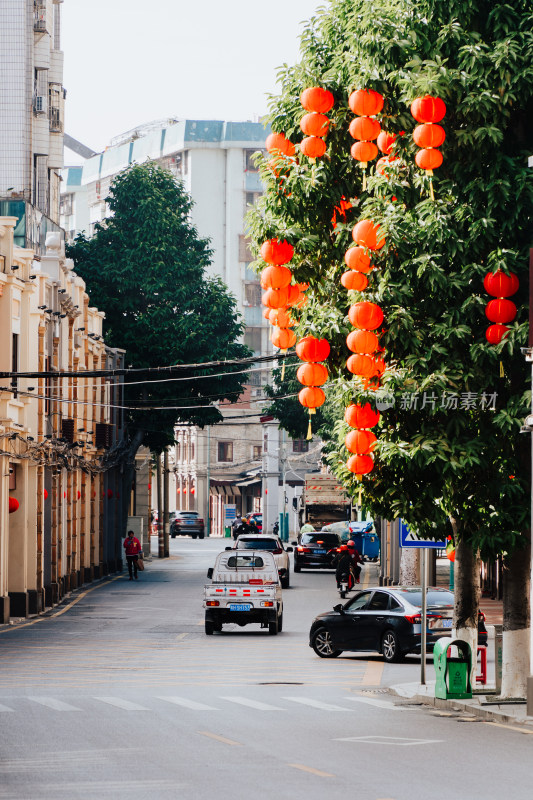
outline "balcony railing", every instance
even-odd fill
[[[46,3],[36,2],[34,8],[34,31],[43,33],[47,31],[46,18]]]

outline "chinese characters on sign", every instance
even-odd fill
[[[401,394],[399,404],[401,410],[425,410],[439,411],[472,410],[490,411],[496,409],[497,392],[489,393],[484,391],[480,393],[470,392],[455,393],[445,392],[440,395],[434,392],[412,393],[405,392]],[[397,402],[392,394],[376,398],[376,405],[379,410],[385,410],[394,406]]]

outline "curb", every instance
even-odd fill
[[[452,710],[456,711],[467,712],[486,721],[503,724],[526,725],[531,727],[533,734],[533,717],[525,718],[519,718],[501,711],[491,710],[472,703],[468,701],[452,700],[448,700],[425,695],[416,694],[407,698],[403,695],[394,687],[390,687],[390,691],[394,692],[397,696],[401,697],[405,700],[410,700],[425,705],[444,710]]]

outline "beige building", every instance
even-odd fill
[[[44,255],[37,257],[32,250],[15,246],[13,240],[17,217],[0,217],[0,338],[4,345],[0,352],[0,622],[38,612],[59,601],[65,593],[87,581],[121,567],[120,525],[122,512],[118,475],[106,455],[121,434],[122,422],[120,407],[121,388],[115,379],[91,376],[92,371],[122,366],[123,353],[105,348],[102,337],[103,314],[91,306],[83,280],[72,271],[72,262],[65,258],[60,234],[48,234]]]

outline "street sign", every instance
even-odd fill
[[[400,547],[411,548],[440,549],[445,549],[446,545],[446,541],[421,539],[413,532],[410,529],[404,521],[400,519],[399,522],[399,529]]]
[[[226,527],[234,521],[236,517],[236,504],[224,504],[224,526]]]

